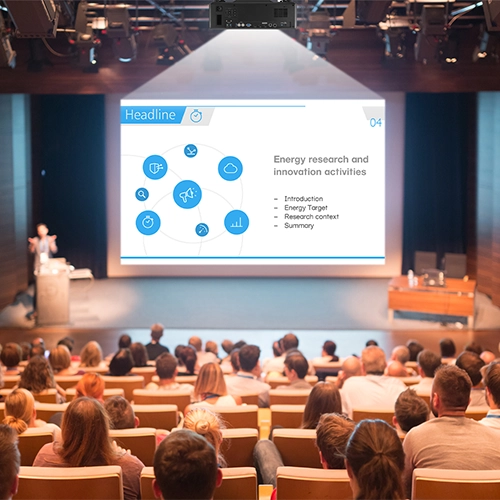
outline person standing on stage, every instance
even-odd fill
[[[41,263],[43,263],[57,253],[58,249],[55,241],[57,237],[56,235],[49,236],[49,230],[46,224],[40,222],[37,226],[37,236],[33,238],[28,238],[29,246],[29,251],[34,254],[35,259],[34,262],[34,269],[38,270]]]

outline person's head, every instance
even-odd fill
[[[247,344],[246,341],[242,340],[240,340],[233,345],[233,349],[240,349],[245,345]]]
[[[469,351],[465,351],[459,355],[456,360],[456,366],[461,369],[466,371],[470,378],[472,383],[473,387],[477,386],[481,383],[482,377],[481,368],[486,365],[477,353]]]
[[[248,372],[252,372],[257,366],[260,357],[261,351],[259,347],[255,345],[245,344],[239,351],[239,364],[242,371]]]
[[[396,361],[398,361],[403,364],[403,365],[409,361],[410,356],[410,352],[408,348],[408,347],[401,345],[395,347],[392,351],[391,356],[391,360]]]
[[[82,349],[80,353],[81,366],[86,367],[95,367],[99,366],[102,361],[102,349],[98,342],[94,341],[89,341]]]
[[[203,365],[200,370],[194,388],[194,394],[195,398],[203,398],[203,395],[210,394],[216,394],[220,396],[227,395],[227,389],[222,370],[217,363],[210,362]]]
[[[118,348],[120,349],[124,349],[129,348],[132,342],[132,341],[131,337],[127,334],[122,334],[119,339],[118,342]]]
[[[110,362],[109,367],[109,372],[111,376],[122,376],[127,375],[134,366],[134,362],[131,353],[129,349],[120,349],[113,357]]]
[[[336,351],[337,346],[336,343],[330,340],[326,340],[328,341],[325,341],[322,348],[323,354],[325,356],[334,356]]]
[[[359,376],[362,374],[361,367],[361,362],[359,358],[355,356],[349,356],[343,361],[342,366],[342,370],[346,379],[353,376]]]
[[[197,356],[196,351],[194,347],[190,345],[183,347],[179,354],[179,358],[182,363],[186,368],[187,373],[194,374],[197,360]]]
[[[496,358],[495,354],[491,351],[489,350],[485,350],[481,353],[480,357],[484,362],[487,365],[494,361]]]
[[[417,395],[415,391],[409,388],[400,394],[395,403],[395,413],[393,423],[398,424],[402,431],[407,432],[414,427],[419,425],[427,420],[429,416],[429,407],[423,399]]]
[[[12,428],[7,425],[0,425],[0,500],[9,500],[17,493],[18,483],[18,476],[20,468],[20,453],[18,447],[18,440],[16,432]]]
[[[61,371],[69,368],[71,364],[71,356],[70,352],[66,346],[61,344],[55,348],[50,351],[49,357],[49,361],[54,373],[57,373]]]
[[[27,430],[34,422],[36,413],[35,408],[35,401],[33,396],[27,389],[15,389],[5,398],[5,416],[3,423],[11,427],[19,434],[21,434]]]
[[[284,351],[288,351],[299,348],[298,347],[299,343],[297,336],[292,333],[288,333],[283,337],[282,342],[283,347]]]
[[[282,355],[283,354],[283,350],[280,341],[274,341],[272,345],[272,348],[274,357],[278,357]]]
[[[134,362],[134,366],[138,367],[142,367],[146,366],[149,359],[147,351],[145,347],[141,342],[135,342],[130,345],[130,351]]]
[[[43,348],[45,351],[45,346],[44,339],[40,337],[36,337],[38,338],[33,339],[31,343],[32,348],[33,347],[38,346],[44,347]]]
[[[430,406],[432,411],[435,416],[439,416],[446,412],[453,412],[457,414],[464,413],[470,401],[470,395],[472,383],[467,372],[454,365],[442,365],[436,371],[431,392]]]
[[[53,372],[48,360],[41,356],[36,356],[31,358],[20,376],[19,387],[24,388],[35,394],[40,393],[49,388],[55,388],[56,384],[55,384]]]
[[[234,344],[233,343],[231,340],[227,339],[226,339],[222,341],[221,346],[225,353],[229,355],[233,349]]]
[[[36,345],[31,347],[29,355],[29,359],[38,356],[44,357],[45,353],[45,348],[40,345]]]
[[[426,377],[433,378],[436,370],[442,364],[440,356],[428,349],[423,349],[417,356],[417,363],[422,372],[420,375]]]
[[[206,352],[210,352],[216,355],[217,357],[218,353],[218,346],[216,342],[214,341],[207,341],[205,345],[205,350]]]
[[[318,382],[313,388],[309,395],[305,406],[301,428],[308,429],[315,429],[322,414],[329,413],[342,413],[342,404],[340,394],[338,388],[333,384],[326,382]]]
[[[405,377],[409,374],[408,373],[404,365],[399,361],[390,361],[387,366],[387,374],[388,376],[397,377]]]
[[[299,379],[303,379],[307,374],[309,366],[306,358],[301,354],[297,352],[293,352],[287,355],[284,362],[284,370],[285,374],[289,380],[293,381]]]
[[[441,356],[443,358],[452,358],[455,356],[456,352],[456,347],[454,341],[450,338],[442,338],[439,343]]]
[[[365,347],[375,346],[378,346],[378,342],[372,339],[369,339],[367,342],[366,340]]]
[[[222,473],[218,466],[217,457],[214,447],[203,437],[190,430],[182,429],[168,435],[161,443],[156,450],[154,458],[154,473],[153,488],[156,497],[164,499],[185,499],[208,500],[212,499],[216,488],[222,483]]]
[[[239,355],[240,349],[235,349],[234,348],[230,355],[230,362],[234,373],[235,372],[236,373],[241,370],[241,367],[239,359]]]
[[[159,378],[165,380],[173,379],[176,375],[177,371],[178,363],[177,359],[171,353],[165,352],[156,358],[156,372]]]
[[[193,346],[197,352],[200,352],[202,349],[202,341],[200,337],[196,336],[192,336],[189,340],[189,345]]]
[[[365,348],[362,352],[361,359],[361,363],[362,373],[365,375],[383,375],[386,367],[386,363],[385,354],[383,350],[379,347],[375,346],[370,346]]]
[[[156,342],[159,342],[161,338],[163,335],[164,330],[164,326],[160,323],[156,323],[151,326],[151,339]]]
[[[38,223],[36,227],[38,236],[41,238],[43,238],[48,235],[49,231],[49,230],[46,224],[44,223]]]
[[[92,398],[82,397],[72,400],[63,414],[61,428],[62,444],[57,452],[65,463],[72,467],[81,467],[93,465],[110,465],[115,455],[109,435],[109,418],[101,403]]]
[[[177,359],[178,359],[179,363],[183,366],[182,359],[181,361],[180,357],[182,350],[187,346],[181,345],[177,345],[174,350],[174,354]]]
[[[29,342],[24,341],[19,344],[22,350],[22,359],[23,361],[27,361],[29,359],[30,355],[31,345]]]
[[[0,354],[0,360],[6,368],[14,368],[19,364],[22,359],[22,350],[20,345],[16,343],[8,342],[3,348]]]
[[[486,396],[488,403],[491,407],[500,408],[500,362],[492,362],[486,367],[484,375],[484,381]]]
[[[94,398],[102,403],[105,386],[105,383],[103,377],[96,373],[85,373],[82,377],[78,382],[76,386],[76,398],[81,397],[85,397]]]
[[[68,349],[70,353],[72,353],[74,346],[74,339],[68,336],[67,336],[60,340],[59,340],[57,345],[65,345]]]
[[[464,351],[469,351],[475,353],[479,356],[482,352],[483,350],[481,346],[476,342],[472,341],[465,345]]]
[[[424,349],[424,346],[419,342],[413,339],[412,339],[407,342],[406,346],[407,346],[410,352],[410,357],[409,361],[413,361],[413,362],[417,360],[418,353]]]
[[[109,418],[110,428],[115,429],[131,429],[139,426],[139,419],[135,415],[134,411],[130,403],[122,396],[113,396],[105,400],[104,407]]]
[[[347,442],[355,427],[355,423],[343,415],[336,413],[330,413],[321,415],[316,431],[316,445],[320,453],[320,458],[323,468],[328,469],[345,469],[345,454]]]
[[[405,498],[402,476],[405,464],[405,458],[401,441],[394,428],[382,420],[364,420],[357,424],[347,444],[346,453],[346,467],[350,480],[354,498],[379,500],[380,499],[388,499],[401,500]]]

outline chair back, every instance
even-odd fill
[[[406,377],[399,377],[402,382],[408,387],[410,387],[420,382],[421,378],[418,376],[410,376]]]
[[[103,399],[105,400],[111,397],[116,396],[120,396],[124,397],[124,389],[119,388],[109,389],[105,388],[103,394]],[[74,388],[70,388],[66,390],[66,401],[69,402],[76,398],[76,389]]]
[[[141,500],[156,500],[153,489],[152,482],[155,477],[153,468],[152,466],[148,466],[143,468],[141,472],[140,480]]]
[[[305,467],[316,468],[322,468],[318,450],[315,444],[316,438],[316,433],[315,429],[286,429],[276,428],[273,432],[272,440],[280,453],[285,466]]]
[[[488,413],[489,407],[479,406],[470,406],[466,409],[465,416],[474,420],[478,421],[486,417],[487,413]]]
[[[296,390],[288,389],[273,389],[269,391],[270,399],[270,405],[277,405],[281,404],[286,405],[305,405],[309,396],[311,389]]]
[[[221,486],[215,489],[214,500],[257,500],[258,496],[257,475],[256,471],[254,467],[236,467],[232,468],[222,468],[223,480]]]
[[[0,402],[0,423],[4,420],[5,416],[5,404],[4,402]]]
[[[119,446],[126,450],[130,450],[132,454],[138,457],[143,462],[145,466],[152,466],[156,445],[156,429],[152,428],[140,427],[139,428],[114,430],[110,430],[110,436],[117,444]]]
[[[18,500],[43,500],[47,499],[56,500],[100,500],[104,499],[117,500],[123,500],[123,492],[122,471],[120,466],[78,467],[27,467],[23,466],[20,468],[18,493],[14,498]]]
[[[11,389],[17,385],[18,385],[20,379],[20,375],[4,375],[3,380],[4,381],[3,388],[6,389]]]
[[[316,373],[320,373],[324,376],[337,376],[339,371],[342,367],[342,362],[340,361],[328,362],[330,361],[316,361],[311,364],[316,372]]]
[[[477,500],[487,500],[495,498],[500,498],[500,470],[494,470],[481,471],[455,470],[420,469],[416,468],[413,473],[412,500],[429,500],[433,499],[448,500],[464,500],[473,498]]]
[[[190,403],[191,394],[188,392],[155,390],[135,389],[133,392],[133,398],[134,404],[142,404],[140,405],[151,404],[176,405],[180,411],[183,411]]]
[[[436,269],[437,265],[437,253],[435,252],[415,251],[414,258],[414,271],[416,275],[420,276],[424,274],[423,269]]]
[[[466,254],[445,253],[444,260],[444,266],[447,278],[463,279],[467,273],[467,258]]]
[[[36,394],[32,393],[35,400],[41,403],[51,403],[55,404],[58,402],[57,397],[57,390],[54,388],[49,388],[51,389],[47,389],[41,393]]]
[[[178,425],[178,409],[176,405],[138,405],[134,404],[132,407],[136,416],[140,419],[140,427],[151,427],[157,429],[163,429],[170,430]]]
[[[354,408],[352,411],[353,416],[352,419],[357,423],[362,420],[369,419],[379,419],[384,421],[393,427],[394,408],[379,409],[361,408]]]
[[[55,375],[54,378],[55,382],[63,389],[65,390],[69,388],[75,387],[82,377],[82,375],[61,376]]]
[[[259,403],[259,394],[257,393],[249,393],[247,394],[238,394],[242,401],[242,404],[251,405],[258,405]]]
[[[301,405],[273,405],[270,407],[271,413],[271,426],[281,426],[285,428],[298,428],[302,425],[302,420],[305,408],[305,404]]]
[[[69,403],[58,404],[52,403],[45,403],[35,402],[35,407],[37,414],[37,418],[44,421],[48,422],[53,415],[57,413],[64,412],[66,409]]]
[[[346,470],[331,470],[291,467],[285,467],[277,468],[277,498],[291,500],[344,500],[352,497],[352,492],[349,481],[349,478]]]
[[[33,463],[35,458],[39,451],[44,445],[53,442],[53,433],[49,431],[45,431],[37,433],[23,433],[18,436],[18,445],[21,457],[21,466],[31,466]]]
[[[190,384],[194,386],[198,377],[197,375],[187,375],[185,376],[177,376],[175,379],[176,382],[182,384]],[[153,381],[155,381],[154,378]]]
[[[218,413],[223,418],[226,423],[228,428],[248,428],[257,429],[259,428],[258,421],[258,405],[234,406],[230,406],[226,407],[222,406],[208,405],[207,407],[211,410]]]
[[[144,377],[144,383],[145,385],[149,384],[152,380],[152,378],[156,373],[156,367],[154,366],[147,366],[145,367],[136,367],[132,368],[131,373],[135,375],[140,375]]]
[[[130,376],[124,376],[120,377],[110,376],[103,376],[106,388],[120,388],[124,389],[125,395],[124,397],[130,402],[133,400],[133,389],[142,389],[144,386],[144,377],[139,375],[132,375]]]
[[[257,429],[245,428],[233,428],[231,429],[223,429],[222,432],[223,440],[220,451],[222,455],[225,459],[228,467],[250,467],[254,465],[253,454],[253,450],[259,438]]]

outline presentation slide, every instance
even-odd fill
[[[385,103],[384,99],[362,100],[204,100],[196,101],[134,100],[121,100],[120,259],[122,265],[280,265],[385,264]]]

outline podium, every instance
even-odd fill
[[[46,325],[65,324],[69,323],[69,278],[70,268],[64,259],[50,259],[44,263],[36,273],[36,286],[37,302],[36,306],[37,318],[37,325]]]

